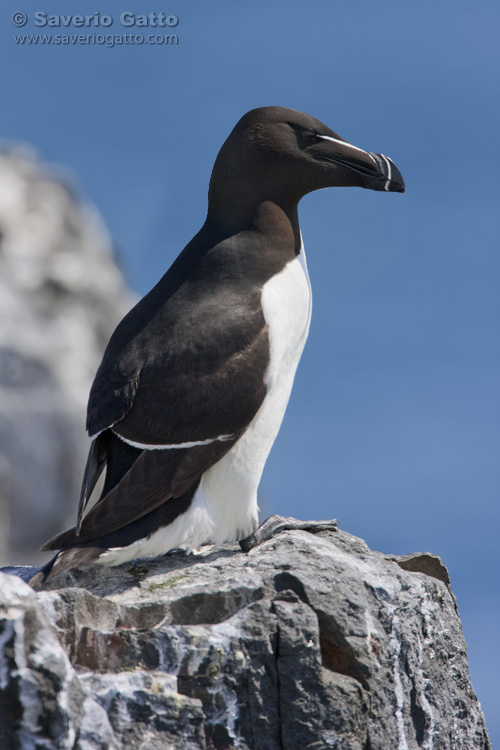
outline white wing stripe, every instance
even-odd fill
[[[234,436],[232,435],[223,435],[213,439],[209,439],[198,441],[194,441],[176,444],[145,444],[130,440],[124,437],[112,429],[112,432],[124,442],[133,447],[143,450],[159,450],[178,449],[191,448],[197,446],[207,445],[213,442],[231,440]]]

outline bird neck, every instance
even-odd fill
[[[251,201],[240,201],[236,195],[234,201],[228,201],[222,206],[218,200],[210,199],[205,228],[222,236],[227,237],[242,233],[256,233],[265,237],[268,242],[292,245],[296,256],[300,251],[301,239],[298,215],[298,201],[284,201],[267,199]]]

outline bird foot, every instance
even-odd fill
[[[255,547],[270,539],[276,534],[282,531],[293,530],[304,530],[314,534],[323,531],[337,531],[338,520],[334,519],[326,521],[303,521],[290,517],[285,517],[277,515],[273,515],[268,518],[258,527],[254,533],[239,542],[240,546],[244,552],[248,552]]]

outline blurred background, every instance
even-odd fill
[[[152,287],[204,221],[208,183],[216,152],[239,117],[252,107],[277,104],[309,112],[359,147],[390,155],[406,179],[406,195],[334,188],[307,196],[299,206],[314,297],[312,328],[284,423],[260,485],[262,510],[307,518],[339,518],[342,527],[385,553],[435,552],[449,568],[468,643],[471,675],[494,743],[500,739],[498,707],[499,615],[498,565],[500,405],[498,174],[499,170],[498,27],[500,8],[491,1],[402,4],[393,1],[307,4],[295,0],[242,3],[164,0],[132,5],[113,0],[90,7],[87,0],[38,2],[4,0],[0,14],[2,69],[0,127],[3,148],[0,165],[0,535],[2,564],[35,563],[39,544],[73,519],[88,442],[84,430],[87,392],[111,330],[134,301]],[[178,44],[60,44],[15,42],[23,34],[127,33],[176,33]],[[113,26],[83,29],[37,28],[35,11],[57,14],[101,12],[114,18]],[[176,14],[176,28],[123,28],[118,20],[122,12]],[[16,29],[11,15],[26,12],[27,24]]]

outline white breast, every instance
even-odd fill
[[[204,474],[189,509],[168,526],[125,548],[115,549],[102,555],[98,562],[114,565],[136,557],[156,556],[176,547],[192,549],[208,542],[219,544],[240,539],[252,533],[258,521],[257,491],[266,460],[279,430],[290,395],[296,370],[307,338],[311,316],[312,296],[303,245],[299,256],[288,263],[280,273],[270,279],[263,287],[261,301],[265,320],[267,324],[270,348],[270,361],[266,375],[267,394],[259,411],[244,435],[224,457]]]
[[[296,370],[307,338],[311,316],[312,296],[303,247],[299,256],[265,284],[262,291],[262,307],[268,330],[270,349],[270,361],[266,375],[267,393],[263,404],[245,434],[224,458],[204,474],[192,505],[198,502],[206,507],[213,522],[211,540],[216,543],[243,538],[254,530],[258,519],[257,490],[265,463],[280,427],[290,395]]]

